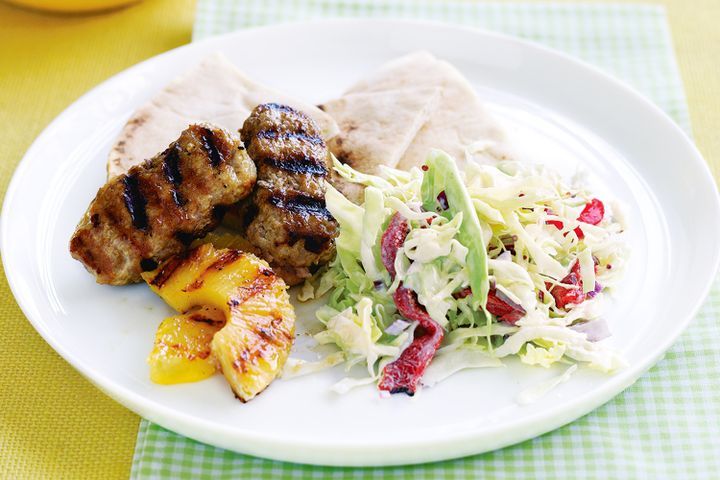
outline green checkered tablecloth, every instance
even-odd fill
[[[415,479],[463,479],[478,478],[509,479],[605,478],[616,479],[677,479],[720,478],[720,354],[715,340],[720,338],[720,284],[716,284],[696,320],[662,360],[635,384],[603,407],[563,428],[512,447],[462,459],[415,466],[384,468],[337,468],[296,465],[250,457],[197,443],[143,420],[140,426],[131,477],[136,479],[171,478],[263,479],[268,478],[356,479],[400,478]],[[308,0],[198,0],[194,40],[242,28],[272,23],[330,17],[424,18],[480,27],[523,37],[574,54],[628,82],[660,105],[683,127],[689,130],[689,120],[682,85],[674,57],[664,10],[660,7],[641,5],[606,5],[477,3],[472,1]]]

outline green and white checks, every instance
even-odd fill
[[[679,479],[720,478],[720,352],[716,346],[720,335],[720,284],[716,284],[700,314],[663,360],[635,384],[606,405],[571,424],[553,432],[512,447],[468,458],[416,466],[384,468],[332,468],[288,464],[241,455],[194,442],[143,420],[140,425],[131,478],[304,479],[470,479],[477,478],[510,479],[606,478],[613,479]],[[633,5],[488,4],[469,1],[313,0],[198,0],[194,40],[247,27],[282,22],[331,17],[423,18],[480,27],[516,35],[568,52],[598,66],[635,86],[668,112],[680,125],[689,130],[689,121],[682,86],[674,57],[664,11],[661,7]]]

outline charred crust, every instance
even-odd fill
[[[176,233],[175,231],[174,237],[182,244],[187,247],[191,244],[196,237],[193,233],[185,232],[181,231],[177,231]]]
[[[286,210],[306,216],[314,216],[326,219],[332,219],[333,217],[327,209],[324,198],[318,199],[299,192],[286,192],[272,191],[268,199],[270,204],[280,209]]]
[[[200,249],[196,248],[175,256],[163,264],[153,279],[149,282],[149,284],[158,288],[162,288],[173,276],[176,271],[186,264],[193,262],[197,259],[199,250]]]
[[[131,219],[133,227],[144,232],[148,230],[149,225],[147,213],[146,209],[147,205],[147,200],[142,192],[139,178],[139,171],[133,171],[122,179],[123,185],[123,198],[126,209]]]
[[[151,271],[156,269],[158,265],[158,264],[154,259],[150,258],[145,258],[140,261],[140,264],[142,271]]]
[[[238,250],[228,250],[224,252],[211,264],[190,284],[186,287],[185,291],[188,292],[196,290],[202,287],[207,276],[210,273],[223,270],[227,266],[231,264],[244,256],[244,253]]]
[[[302,154],[284,159],[269,158],[264,161],[264,164],[286,172],[300,174],[307,174],[319,176],[327,176],[328,170],[325,163],[305,154]]]
[[[237,295],[228,301],[228,305],[232,308],[238,307],[241,304],[253,297],[264,292],[270,288],[276,277],[273,271],[269,269],[263,269],[270,272],[269,275],[261,270],[258,273],[248,285],[242,286],[237,290]]]
[[[208,157],[212,166],[217,167],[225,161],[225,157],[224,152],[222,152],[218,145],[218,140],[216,135],[213,131],[206,127],[199,127],[199,136],[201,141],[201,145]]]
[[[304,237],[304,243],[305,249],[313,253],[320,253],[326,248],[328,244],[332,239],[331,237],[326,237],[315,235],[308,235]]]
[[[268,342],[274,343],[275,339],[275,336],[274,336],[272,331],[271,330],[264,327],[259,327],[256,332],[261,337]]]
[[[391,394],[404,393],[411,397],[414,396],[415,392],[414,390],[408,387],[396,387],[398,388],[391,389],[390,392]]]
[[[178,207],[184,206],[187,202],[187,201],[178,189],[181,185],[183,181],[183,177],[180,166],[180,146],[176,143],[174,143],[163,153],[164,157],[162,164],[162,170],[164,177],[170,186],[170,190],[173,201]]]

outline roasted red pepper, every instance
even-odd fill
[[[399,358],[386,366],[383,371],[383,376],[379,384],[379,389],[393,393],[406,393],[411,396],[415,393],[420,379],[439,347],[444,335],[442,327],[432,319],[418,301],[415,292],[400,285],[393,296],[394,301],[399,313],[406,319],[412,321],[416,321],[420,324],[415,330],[415,337],[412,342],[401,354]]]
[[[461,290],[453,294],[454,299],[460,299],[465,298],[470,295],[471,295],[472,291],[470,287],[466,287]]]
[[[596,225],[601,222],[604,216],[604,204],[599,199],[593,198],[585,206],[578,218],[579,221],[593,225]]]
[[[601,290],[601,286],[596,281],[594,290],[584,294],[583,291],[583,283],[580,271],[579,262],[576,261],[573,265],[569,274],[561,280],[561,283],[573,286],[567,287],[560,285],[554,286],[550,291],[558,308],[564,308],[570,304],[578,305],[588,298],[592,298]],[[595,270],[597,274],[598,261],[594,258],[595,266]],[[546,282],[546,288],[550,288],[550,284]]]
[[[503,321],[513,325],[527,313],[523,307],[515,302],[500,291],[495,288],[490,288],[486,305],[487,311],[496,316],[499,321]],[[465,298],[472,293],[470,287],[465,288],[454,294],[454,298],[459,299]]]
[[[564,224],[562,221],[558,220],[546,220],[546,224],[554,226],[559,230],[562,230],[564,226]]]
[[[515,302],[502,292],[495,288],[491,288],[488,294],[486,306],[486,310],[490,313],[496,316],[499,321],[503,321],[512,325],[513,325],[526,314],[526,312],[523,307]]]
[[[601,222],[604,216],[604,204],[598,199],[594,198],[587,202],[577,219],[580,222],[596,225]],[[563,222],[559,220],[546,220],[546,224],[555,226],[558,230],[562,230],[564,226]],[[579,239],[584,239],[584,233],[580,227],[576,227],[574,231]],[[546,212],[550,212],[546,208]]]
[[[391,278],[394,278],[396,274],[395,265],[395,261],[398,250],[402,247],[409,232],[410,228],[408,221],[401,214],[397,213],[392,217],[388,226],[381,239],[381,257],[383,265],[390,274]]]
[[[579,221],[593,225],[597,225],[604,218],[604,204],[598,199],[594,198],[587,203],[578,218]],[[579,239],[584,239],[584,233],[580,227],[576,227],[574,230]]]
[[[585,296],[583,292],[582,282],[579,275],[573,272],[572,272],[560,281],[564,284],[573,285],[568,287],[557,285],[552,288],[550,292],[555,300],[555,303],[558,308],[564,308],[570,304],[578,304],[585,300]],[[549,287],[550,283],[545,285]]]

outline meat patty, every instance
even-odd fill
[[[224,209],[249,195],[256,181],[256,167],[244,151],[237,138],[220,128],[206,124],[190,125],[164,152],[108,181],[98,192],[78,226],[70,242],[70,251],[73,257],[82,262],[89,271],[94,274],[98,283],[119,285],[141,281],[140,272],[155,268],[158,263],[186,249],[193,240],[203,236],[218,225]]]
[[[338,226],[325,205],[326,180],[329,170],[329,154],[318,127],[308,116],[288,106],[270,103],[257,106],[243,125],[241,136],[250,157],[255,161],[258,171],[257,186],[245,210],[246,238],[261,251],[263,257],[271,264],[295,269],[300,272],[310,267],[330,261],[334,253],[334,239],[337,234]]]

